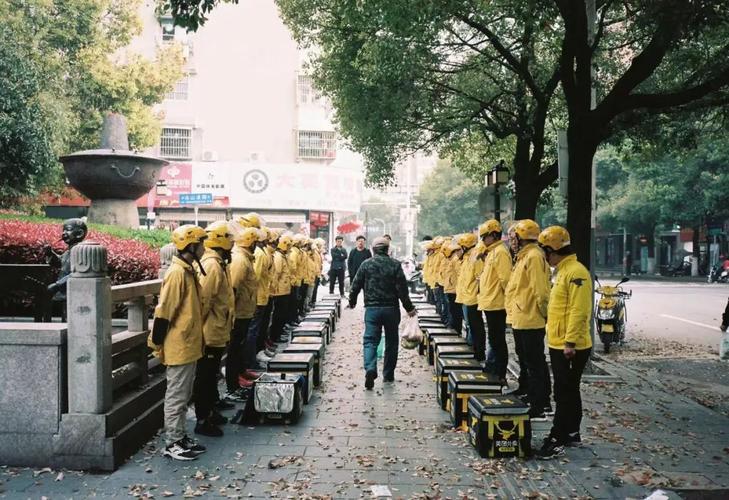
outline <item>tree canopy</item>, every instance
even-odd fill
[[[160,134],[160,118],[152,109],[182,76],[183,59],[180,47],[164,47],[153,62],[128,52],[124,49],[142,28],[138,13],[141,0],[66,0],[62,1],[28,0],[9,0],[0,4],[0,112],[0,173],[5,181],[0,189],[0,204],[12,204],[23,196],[36,194],[49,185],[60,185],[63,174],[56,156],[76,150],[98,147],[103,114],[110,111],[124,113],[128,118],[131,148],[141,149],[154,145]]]

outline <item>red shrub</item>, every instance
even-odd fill
[[[30,264],[45,263],[43,249],[44,245],[52,245],[57,252],[62,252],[67,248],[61,240],[61,225],[56,223],[39,223],[14,220],[0,219],[0,263]],[[157,278],[159,266],[159,255],[157,250],[142,242],[131,240],[123,240],[101,232],[91,230],[85,240],[97,242],[107,247],[109,272],[113,285],[153,279]]]

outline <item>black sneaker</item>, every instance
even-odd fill
[[[189,449],[183,444],[182,439],[165,447],[163,451],[163,456],[171,458],[175,460],[186,461],[196,460],[198,454]]]
[[[200,444],[195,440],[186,435],[179,442],[185,447],[193,453],[197,455],[204,453],[207,451],[206,447]]]
[[[567,439],[566,446],[570,446],[577,447],[582,445],[581,437],[579,432],[574,432],[576,433],[571,433],[567,435]]]
[[[530,410],[529,413],[529,417],[531,421],[536,422],[547,421],[547,417],[545,413],[542,411],[534,411]]]
[[[213,411],[212,415],[210,416],[209,421],[214,425],[223,425],[227,423],[228,423],[228,419],[219,413]]]
[[[377,377],[376,373],[372,371],[368,371],[367,373],[366,371],[365,382],[365,387],[367,390],[371,390],[374,386],[374,381]]]
[[[221,399],[216,402],[214,406],[218,410],[226,410],[231,409],[235,407],[235,405],[223,399]]]
[[[204,420],[206,421],[198,422],[194,430],[195,434],[198,434],[211,437],[223,437],[223,431],[215,425],[209,420]]]
[[[245,402],[247,399],[246,395],[242,389],[227,392],[225,396],[224,395],[224,400],[231,402]]]
[[[392,376],[385,376],[383,379],[384,382],[395,382],[395,380],[394,375]]]
[[[543,411],[546,416],[554,416],[555,413],[551,405],[552,404],[548,404],[544,407]]]
[[[545,438],[543,445],[541,449],[537,450],[535,454],[538,459],[542,460],[546,460],[561,456],[565,454],[564,445],[557,440],[553,437]]]

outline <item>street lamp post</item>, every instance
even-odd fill
[[[509,180],[509,169],[504,165],[504,161],[502,160],[488,172],[485,177],[485,182],[486,186],[494,188],[494,218],[500,222],[500,216],[501,212],[500,205],[500,187],[507,184]]]

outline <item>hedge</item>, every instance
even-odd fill
[[[62,230],[60,221],[47,222],[51,219],[25,217],[12,219],[6,214],[0,217],[0,263],[15,264],[32,264],[45,263],[43,247],[50,244],[58,254],[67,248],[60,239]],[[159,254],[156,248],[145,242],[132,239],[124,239],[99,230],[93,224],[85,241],[94,241],[106,246],[108,254],[109,273],[113,284],[122,284],[158,278]],[[123,229],[116,234],[126,234]]]

